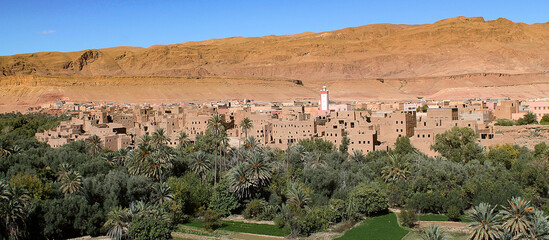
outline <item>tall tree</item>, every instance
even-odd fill
[[[465,127],[463,128],[455,127],[442,134],[437,134],[435,138],[435,144],[431,146],[431,149],[440,153],[444,157],[450,160],[457,162],[467,162],[474,159],[478,159],[482,158],[483,149],[476,141],[477,136],[474,131],[470,128]]]
[[[192,171],[197,174],[200,178],[201,183],[202,182],[206,173],[210,170],[211,166],[209,159],[207,157],[206,153],[202,152],[203,151],[199,151],[194,154],[194,155],[192,159],[191,166]]]
[[[94,155],[102,151],[102,144],[101,139],[96,135],[94,135],[87,139],[86,138],[87,145],[88,143],[89,152]]]
[[[240,126],[243,131],[245,135],[245,139],[248,139],[248,130],[252,128],[253,126],[253,124],[251,120],[247,117],[246,117],[240,122]]]
[[[223,119],[220,115],[216,113],[216,114],[211,117],[208,121],[208,129],[213,132],[214,135],[217,140],[218,148],[220,152],[221,150],[221,140],[219,140],[219,138],[224,130],[225,130],[225,123]],[[216,152],[216,158],[214,161],[214,184],[218,183],[217,182],[217,175],[218,157]]]
[[[82,189],[83,184],[82,177],[77,170],[71,170],[64,174],[61,178],[61,183],[60,190],[65,194],[74,194],[80,192]]]
[[[0,182],[0,213],[1,219],[6,231],[9,235],[9,239],[12,240],[21,239],[26,231],[24,231],[25,225],[25,220],[29,211],[30,202],[30,198],[28,194],[25,189],[18,187],[17,185],[11,186],[3,182]]]
[[[159,128],[153,133],[151,139],[151,143],[154,149],[157,150],[161,149],[166,146],[170,139],[167,135],[166,137],[165,131],[163,128]]]
[[[409,166],[408,162],[403,161],[400,155],[394,154],[389,154],[386,159],[387,159],[387,165],[382,168],[382,174],[385,182],[396,182],[408,179],[410,175]]]
[[[104,227],[108,228],[107,236],[108,236],[112,239],[119,240],[124,239],[127,235],[130,226],[131,218],[131,214],[129,213],[129,209],[117,206],[113,209],[107,214],[107,220],[104,225]]]

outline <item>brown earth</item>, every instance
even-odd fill
[[[549,86],[549,23],[528,24],[511,22],[505,19],[486,21],[482,18],[459,17],[440,21],[433,24],[411,25],[375,24],[321,33],[305,33],[293,35],[218,39],[145,48],[121,47],[64,53],[56,52],[44,52],[0,57],[0,111],[19,109],[53,100],[60,97],[68,97],[76,101],[154,102],[201,101],[245,97],[260,100],[316,99],[319,86],[326,85],[330,88],[332,100],[371,100],[412,99],[419,96],[436,99],[458,99],[474,97],[497,97],[532,98],[548,96]]]

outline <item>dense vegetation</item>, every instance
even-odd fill
[[[166,147],[168,139],[163,130],[144,136],[134,150],[106,151],[96,136],[84,141],[72,142],[56,149],[34,140],[34,133],[52,126],[64,118],[45,115],[28,115],[0,114],[0,188],[1,235],[16,239],[60,239],[89,235],[108,235],[116,239],[167,239],[176,224],[189,222],[199,216],[207,228],[213,229],[224,226],[219,217],[234,214],[241,214],[248,218],[270,220],[291,236],[305,236],[340,222],[353,222],[367,216],[386,214],[388,207],[398,207],[424,213],[440,213],[458,217],[465,210],[486,202],[492,206],[508,204],[507,200],[517,197],[528,200],[528,206],[543,210],[549,209],[548,187],[549,147],[540,143],[533,152],[520,146],[502,145],[484,149],[476,143],[474,133],[468,128],[455,128],[438,136],[432,148],[441,153],[441,157],[431,158],[417,151],[406,137],[399,138],[394,150],[373,152],[366,155],[358,151],[348,155],[345,145],[337,148],[331,143],[319,139],[301,141],[285,151],[263,147],[251,136],[238,148],[229,148],[223,121],[216,115],[209,120],[209,129],[205,135],[199,135],[192,144],[183,132],[176,148]],[[247,130],[252,124],[241,124]]]

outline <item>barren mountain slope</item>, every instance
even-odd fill
[[[443,98],[484,97],[490,96],[539,97],[549,92],[548,77],[545,71],[549,70],[549,23],[532,24],[514,23],[505,19],[486,21],[481,18],[458,17],[439,21],[433,24],[411,25],[375,24],[321,33],[305,33],[293,35],[218,39],[145,48],[121,47],[64,53],[56,52],[44,52],[0,57],[0,104],[15,106],[45,102],[44,96],[66,96],[88,100],[113,100],[131,102],[142,99],[144,93],[151,101],[192,100],[196,101],[237,97],[250,97],[261,100],[301,98],[315,97],[318,86],[325,84],[333,86],[332,96],[347,100],[414,98],[418,96]],[[300,79],[304,85],[294,84],[288,80]],[[190,82],[184,76],[202,77]],[[82,89],[87,89],[84,94],[78,94]]]

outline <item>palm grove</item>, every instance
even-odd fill
[[[416,150],[406,137],[399,138],[394,149],[389,151],[377,151],[366,154],[358,151],[348,154],[345,138],[339,147],[321,139],[303,140],[285,150],[265,148],[250,136],[237,148],[229,147],[224,122],[218,115],[211,116],[205,135],[198,135],[192,144],[185,133],[181,133],[176,148],[166,146],[169,139],[163,129],[141,138],[134,150],[107,151],[102,147],[100,139],[95,136],[83,141],[72,142],[56,149],[34,139],[35,132],[50,128],[67,117],[36,114],[2,114],[0,118],[0,171],[1,235],[13,239],[60,239],[89,235],[96,236],[107,235],[115,239],[169,239],[175,225],[200,218],[209,229],[219,225],[218,218],[232,214],[243,214],[246,218],[272,220],[290,236],[306,236],[338,223],[356,221],[368,216],[383,214],[391,207],[406,209],[422,213],[441,213],[457,216],[469,211],[473,222],[472,239],[500,239],[505,236],[516,237],[546,236],[549,231],[544,213],[549,209],[548,186],[549,148],[544,144],[537,145],[534,152],[520,146],[502,145],[484,149],[477,144],[474,133],[469,128],[455,128],[437,136],[432,149],[440,153],[441,157],[431,158]],[[240,125],[246,136],[253,124],[246,118]]]

